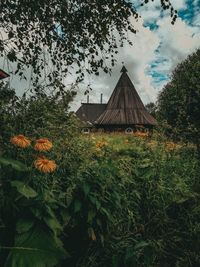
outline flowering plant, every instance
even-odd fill
[[[42,156],[40,154],[34,162],[34,164],[35,168],[44,173],[49,173],[54,172],[57,166],[55,162],[55,161],[47,159],[45,156]],[[28,138],[21,134],[20,135],[12,136],[10,140],[12,144],[20,148],[24,149],[31,146],[31,142]],[[46,138],[39,138],[41,139],[37,139],[34,146],[34,150],[39,151],[49,151],[53,146],[53,144]]]

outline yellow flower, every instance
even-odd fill
[[[96,145],[95,145],[97,150],[99,150],[104,147],[109,145],[108,144],[106,141],[101,141],[103,142],[97,142]]]
[[[171,151],[176,149],[177,146],[176,143],[172,142],[166,142],[166,145],[165,143],[167,150],[171,150]]]
[[[135,137],[138,137],[145,138],[149,136],[148,132],[144,132],[136,131],[134,134]]]
[[[41,157],[39,158],[38,159],[34,161],[35,168],[44,173],[50,173],[54,171],[55,171],[55,170],[57,167],[56,163],[54,162],[56,161],[50,160],[44,157]]]
[[[147,145],[152,148],[155,148],[157,146],[157,142],[155,140],[151,140],[150,143],[149,141]]]
[[[34,149],[38,151],[46,151],[50,150],[53,146],[51,142],[46,138],[42,138],[37,140],[36,141],[36,145],[35,143]]]
[[[31,143],[30,140],[28,140],[25,136],[20,134],[20,135],[15,136],[10,139],[10,142],[16,146],[23,148],[25,148],[29,146],[30,146]]]

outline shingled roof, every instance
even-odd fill
[[[137,124],[150,125],[156,125],[156,121],[148,112],[144,106],[135,88],[128,75],[127,76],[127,71],[124,66],[121,71],[122,73],[120,78],[111,96],[105,109],[99,117],[95,120],[95,125],[99,126],[118,125],[133,125]]]
[[[87,123],[88,124],[93,124],[96,119],[103,113],[106,108],[107,104],[91,103],[82,103],[81,106],[76,112],[77,117],[83,122]]]

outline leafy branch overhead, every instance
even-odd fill
[[[32,80],[37,83],[41,77],[51,82],[65,76],[74,68],[78,77],[77,81],[82,80],[84,76],[83,72],[94,73],[98,75],[100,69],[103,69],[106,73],[110,71],[110,66],[114,66],[115,62],[115,55],[118,51],[119,46],[123,46],[124,42],[131,43],[126,32],[130,32],[137,33],[130,20],[131,17],[137,20],[139,16],[132,2],[123,0],[111,0],[103,1],[93,0],[89,1],[85,0],[42,0],[44,1],[37,0],[33,1],[29,0],[5,0],[0,2],[0,8],[2,16],[0,18],[0,28],[2,33],[0,36],[0,56],[5,58],[10,62],[17,62],[15,67],[13,73],[25,78],[25,69],[30,68]],[[176,12],[173,8],[168,0],[160,0],[163,9],[170,9],[173,23],[176,18]],[[147,3],[149,1],[137,1],[136,4]]]

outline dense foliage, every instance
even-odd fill
[[[83,78],[84,72],[99,74],[99,68],[107,72],[115,63],[115,54],[122,45],[127,41],[130,43],[127,32],[136,32],[130,18],[137,19],[138,15],[136,9],[131,1],[119,0],[100,1],[96,0],[58,0],[19,0],[5,0],[0,2],[0,8],[1,12],[0,21],[0,30],[2,33],[0,36],[0,55],[9,63],[17,63],[12,65],[14,72],[22,77],[27,78],[31,77],[35,84],[44,80],[49,83],[60,80],[65,76],[70,74],[70,71],[75,70],[79,81]],[[171,5],[169,0],[161,0],[161,6],[165,9],[170,9],[171,15],[174,23],[177,15],[175,11]],[[148,1],[136,1],[136,5],[149,2]]]
[[[146,103],[145,107],[150,114],[154,117],[156,118],[157,114],[157,105],[153,102],[151,102],[147,104]]]
[[[69,104],[72,100],[76,93],[72,90],[70,91],[66,91],[62,88],[60,91],[56,90],[50,92],[45,89],[47,88],[40,87],[35,90],[36,92],[28,96],[25,94],[21,97],[17,96],[14,89],[10,88],[8,84],[1,82],[0,85],[0,117],[1,125],[0,132],[1,138],[4,138],[4,141],[10,138],[10,134],[17,134],[20,132],[37,137],[42,134],[48,136],[54,132],[54,136],[61,135],[64,133],[70,135],[70,136],[75,133],[68,133],[71,131],[77,132],[77,126],[76,121],[72,112],[69,112]]]
[[[117,267],[143,266],[150,267],[168,266],[173,267],[187,266],[196,267],[200,265],[199,251],[200,239],[199,211],[200,207],[199,161],[194,147],[163,141],[161,136],[158,141],[150,139],[116,135],[102,136],[95,135],[87,137],[79,136],[75,123],[75,118],[68,112],[68,104],[62,106],[63,101],[61,96],[52,100],[53,96],[38,95],[31,98],[16,99],[13,91],[3,86],[1,90],[7,93],[8,98],[1,99],[1,113],[4,127],[1,132],[0,183],[0,265],[7,267],[60,267],[64,266]],[[49,169],[43,169],[43,159],[48,162]],[[39,141],[41,137],[49,145],[45,147]],[[57,165],[56,171],[52,166],[54,160]],[[23,141],[23,148],[17,146]],[[48,137],[51,142],[47,141],[44,137]],[[27,136],[22,138],[22,133]]]
[[[166,130],[167,134],[172,136],[177,139],[181,139],[187,140],[194,143],[199,147],[200,143],[200,131],[199,133],[200,125],[200,87],[199,83],[200,69],[200,50],[198,50],[191,55],[185,60],[177,66],[172,75],[171,81],[165,86],[159,97],[158,102],[158,114],[161,120],[165,120],[168,126]]]

